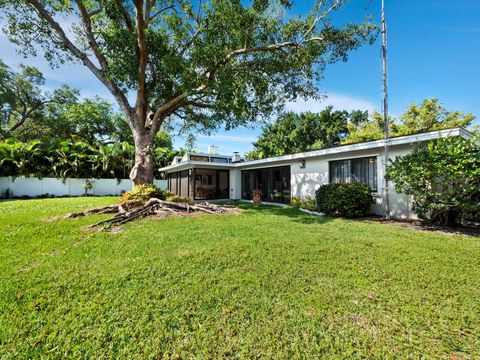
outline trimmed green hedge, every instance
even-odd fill
[[[344,184],[330,184],[322,185],[316,192],[316,198],[318,210],[330,216],[338,216],[348,218],[362,217],[368,214],[373,203],[373,197],[370,189],[366,184],[352,183],[348,183]]]

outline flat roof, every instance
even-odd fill
[[[159,171],[164,172],[175,170],[183,170],[195,166],[201,166],[207,168],[236,168],[267,164],[285,161],[305,159],[327,155],[338,154],[346,152],[366,150],[383,147],[385,146],[385,139],[375,140],[358,143],[341,145],[333,147],[310,151],[281,156],[272,157],[256,160],[233,163],[219,163],[195,161],[190,160],[161,168]],[[456,128],[444,129],[401,136],[393,137],[388,140],[389,145],[394,146],[429,141],[442,138],[459,137],[466,139],[471,139],[475,136],[463,128],[458,127]]]

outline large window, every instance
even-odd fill
[[[330,183],[350,183],[354,182],[366,184],[370,187],[372,191],[377,191],[377,157],[368,157],[366,158],[351,159],[334,161],[329,162],[329,171]]]
[[[229,170],[203,169],[192,169],[179,172],[168,173],[168,190],[173,193],[180,196],[193,198],[197,200],[216,199],[228,199],[230,194],[229,187]]]
[[[277,202],[288,203],[290,199],[290,166],[267,168],[242,171],[242,199],[251,199],[253,190],[258,189],[262,192],[262,200],[272,202]]]
[[[190,155],[190,160],[193,161],[198,161],[207,162],[209,161],[209,157],[208,156],[194,155]]]
[[[194,195],[195,199],[229,199],[229,170],[204,169],[194,169]]]
[[[174,194],[184,197],[192,197],[192,191],[190,181],[189,171],[185,169],[185,171],[169,173],[168,176],[168,190]]]
[[[228,163],[228,158],[212,157],[210,157],[210,162],[223,163]]]

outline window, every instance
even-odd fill
[[[210,162],[223,163],[228,163],[228,158],[211,157],[210,158]]]
[[[260,189],[262,193],[262,200],[272,202],[288,203],[290,200],[290,166],[285,166],[281,167],[277,167],[249,170],[242,171],[242,199],[251,199],[251,194],[253,190]]]
[[[206,199],[229,199],[229,170],[203,169],[194,169],[194,183],[195,199],[201,200]]]
[[[208,156],[192,155],[190,155],[190,160],[193,161],[199,161],[208,162],[209,160]]]
[[[185,171],[169,173],[168,176],[168,185],[167,187],[169,191],[176,195],[187,197],[192,197],[191,182],[191,178],[189,175],[189,171],[185,169]]]
[[[367,184],[375,193],[377,190],[377,157],[368,157],[366,158],[361,158],[333,161],[329,162],[329,170],[330,183],[350,183],[354,182],[358,183]]]

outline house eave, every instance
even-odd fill
[[[158,170],[162,172],[179,171],[195,167],[214,168],[223,168],[227,169],[257,166],[268,166],[271,164],[298,160],[356,151],[369,150],[378,148],[382,148],[386,145],[384,139],[352,144],[348,144],[324,149],[305,152],[250,161],[234,163],[215,163],[209,162],[187,161],[182,163],[171,165]],[[475,136],[463,128],[458,127],[456,128],[445,129],[395,137],[388,140],[390,146],[404,145],[434,140],[442,138],[459,137],[466,139],[471,139]]]

